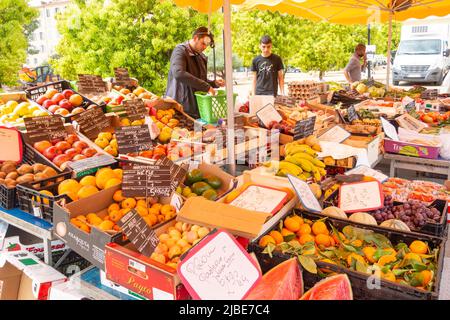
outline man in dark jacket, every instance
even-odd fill
[[[224,86],[224,81],[220,80],[212,81],[207,79],[207,58],[202,52],[210,45],[213,40],[213,36],[206,27],[199,27],[193,34],[192,39],[184,43],[177,45],[172,54],[170,62],[171,63],[168,77],[168,81],[166,95],[178,101],[184,108],[185,112],[195,119],[200,117],[196,99],[194,93],[197,91],[202,91],[215,95],[214,88]]]

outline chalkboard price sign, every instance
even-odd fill
[[[64,139],[67,135],[66,131],[63,124],[63,119],[59,116],[48,115],[50,116],[31,117],[25,118],[24,117],[24,121],[27,132],[27,135],[31,143],[40,141],[45,140],[51,141],[57,139]]]
[[[298,121],[295,126],[294,133],[294,140],[297,140],[302,138],[307,137],[313,134],[316,120],[316,116],[311,117],[305,120],[299,121]]]
[[[139,126],[118,127],[115,132],[118,144],[119,154],[135,153],[143,151],[150,150],[153,148],[153,143],[151,137],[150,131],[148,125],[143,125]]]
[[[98,134],[106,128],[110,126],[110,121],[108,120],[99,106],[95,106],[95,107],[88,110],[79,114],[75,115],[73,119],[78,123],[80,127],[80,131],[89,138],[93,139],[97,138]]]
[[[124,166],[123,171],[123,176],[122,189],[125,197],[143,197],[164,196],[168,197],[172,193],[171,182],[170,166],[158,165],[152,165],[132,163]]]
[[[145,118],[148,114],[148,111],[142,99],[136,99],[132,100],[124,100],[123,103],[125,110],[130,121],[141,120]]]
[[[347,111],[348,115],[348,119],[351,124],[354,120],[358,120],[359,118],[359,116],[354,106],[355,105],[351,105],[348,109]]]
[[[99,93],[104,93],[108,90],[106,90],[106,85],[101,76],[95,75],[83,74],[79,74],[78,77],[79,79],[77,83],[78,91],[78,92],[83,94],[86,93],[92,93],[90,94]]]

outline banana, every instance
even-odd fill
[[[303,173],[299,175],[298,178],[304,181],[306,181],[308,178],[305,173]]]
[[[303,172],[303,174],[302,175],[306,177],[306,179],[310,178],[311,177],[311,173],[307,172]]]
[[[334,184],[331,188],[327,189],[324,194],[324,200],[328,199],[340,186],[340,184]]]
[[[312,163],[315,158],[309,154],[304,152],[298,152],[300,153],[296,153],[291,156],[294,157],[298,159],[305,159],[311,161]]]
[[[304,172],[303,171],[298,165],[297,167],[297,165],[287,161],[281,161],[280,164],[280,170],[285,170],[289,172],[291,174],[295,176],[297,176]]]
[[[299,159],[291,156],[287,156],[285,160],[289,162],[293,163],[303,169],[303,171],[310,172],[312,171],[312,169],[314,166],[311,162],[305,159]]]
[[[320,174],[322,175],[320,176],[326,176],[327,175],[327,171],[323,168],[318,167],[320,168],[318,168]]]
[[[321,161],[319,159],[313,158],[314,159],[310,161],[317,167],[321,168],[325,168],[325,164]]]
[[[288,155],[292,155],[298,153],[302,153],[300,152],[306,153],[314,157],[318,156],[317,155],[317,153],[307,145],[303,144],[301,145],[293,145],[295,146],[286,147],[286,154]]]
[[[312,171],[314,179],[316,182],[320,182],[322,177],[317,167],[313,166]]]
[[[284,177],[288,176],[286,175],[289,174],[289,172],[285,169],[280,169],[276,174],[276,176]]]

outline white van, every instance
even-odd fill
[[[398,85],[400,81],[430,83],[440,86],[445,76],[450,69],[450,51],[449,47],[450,37],[450,16],[442,18],[429,18],[421,20],[413,19],[403,22],[401,33],[401,40],[397,51],[395,55],[392,71],[393,84]]]

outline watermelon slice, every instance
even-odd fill
[[[353,300],[353,297],[351,285],[347,275],[345,274],[339,274],[324,279],[314,285],[315,286],[305,293],[300,300]]]
[[[258,284],[254,287],[246,298],[246,300],[298,300],[303,293],[303,280],[301,270],[297,258],[292,258],[276,266],[267,272],[262,278]]]

